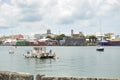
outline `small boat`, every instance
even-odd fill
[[[99,51],[104,51],[104,47],[99,46],[96,50]]]
[[[9,50],[9,54],[14,54],[14,50]]]
[[[100,51],[104,51],[104,47],[101,47],[105,45],[103,44],[99,44],[97,49],[95,50]],[[102,32],[100,32],[101,37],[100,40],[101,38],[100,42],[103,42],[104,41]],[[100,22],[100,31],[102,31],[102,27]]]

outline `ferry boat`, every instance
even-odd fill
[[[48,52],[46,52],[46,47],[41,46],[43,47],[39,46],[35,46],[33,47],[34,51],[29,51],[25,54],[23,55],[27,58],[37,58],[44,59],[51,58],[55,58],[56,54],[51,52],[53,51],[51,50]]]

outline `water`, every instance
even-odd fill
[[[47,76],[66,76],[71,77],[69,76],[76,77],[90,77],[115,78],[120,78],[120,47],[105,47],[105,51],[103,52],[97,52],[95,46],[75,47],[62,47],[64,46],[58,47],[47,47],[47,51],[51,50],[57,54],[56,59],[42,59],[28,58],[24,58],[23,54],[28,50],[30,50],[33,48],[31,47],[19,47],[15,48],[11,46],[0,46],[0,70],[8,71],[12,71],[27,72],[35,75],[38,74],[44,74]],[[15,54],[10,54],[8,53],[10,49],[14,49],[15,50]]]

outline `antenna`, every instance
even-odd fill
[[[59,29],[59,36],[61,32]]]
[[[102,22],[99,18],[99,22],[100,28],[99,26],[100,32],[101,42],[102,40],[102,25],[101,27]]]

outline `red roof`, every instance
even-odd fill
[[[19,34],[20,35],[15,35],[14,38],[17,39],[23,39],[25,37],[23,35]]]

